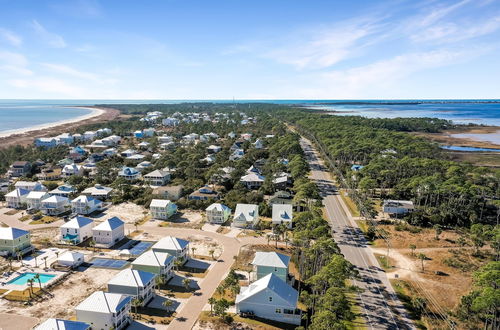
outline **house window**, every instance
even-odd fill
[[[272,302],[273,301],[272,297],[269,297],[269,301]]]
[[[275,313],[277,313],[281,314],[281,309],[280,308],[276,308]]]
[[[277,267],[274,267],[274,272],[277,272]]]

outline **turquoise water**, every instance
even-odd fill
[[[24,102],[12,102],[0,101],[0,133],[8,131],[26,128],[61,121],[68,120],[86,115],[92,112],[88,109],[74,108],[50,105],[38,104],[28,104]]]
[[[500,152],[500,149],[486,148],[471,147],[459,146],[441,146],[442,150],[443,149],[454,151],[474,152]]]
[[[10,284],[23,285],[27,284],[27,281],[34,278],[38,273],[24,273],[19,276],[7,282],[7,284]],[[57,275],[47,274],[39,274],[40,276],[40,281],[41,283],[45,283],[54,278]],[[34,281],[38,282],[38,279]]]

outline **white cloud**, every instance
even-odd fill
[[[5,51],[0,50],[0,70],[11,74],[20,75],[30,75],[34,73],[28,69],[29,62],[26,57],[22,54],[13,52]]]
[[[18,35],[11,31],[3,28],[0,28],[0,37],[10,43],[11,45],[16,46],[20,46],[22,43],[22,38]]]
[[[39,36],[50,46],[56,48],[65,48],[67,45],[63,37],[57,34],[50,32],[36,20],[33,20],[31,24],[32,27]]]
[[[42,63],[42,66],[48,69],[53,73],[59,73],[77,78],[87,80],[97,81],[100,79],[99,76],[93,73],[81,71],[74,68],[70,66],[62,64],[46,63]]]
[[[60,79],[49,77],[36,77],[38,78],[22,79],[13,79],[6,82],[11,86],[16,88],[25,89],[31,95],[39,95],[41,91],[41,93],[46,93],[50,96],[57,95],[57,97],[62,97],[79,98],[88,95],[85,90],[81,87],[75,85],[68,81]]]

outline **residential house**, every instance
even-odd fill
[[[109,198],[110,198],[113,188],[103,186],[99,184],[97,184],[93,186],[95,187],[89,187],[82,191],[83,196],[84,195],[91,196],[100,200],[105,200]]]
[[[143,136],[146,137],[153,137],[155,133],[156,132],[154,128],[147,128],[143,130]]]
[[[84,140],[88,140],[86,141],[93,140],[97,137],[97,133],[94,131],[87,131],[82,134],[83,141]]]
[[[94,292],[76,307],[75,308],[77,320],[83,322],[90,324],[91,329],[109,329],[120,330],[126,328],[130,322],[129,312],[130,312],[132,298],[130,296],[116,293],[112,293],[100,291]]]
[[[74,175],[78,176],[82,176],[84,172],[83,166],[75,164],[69,164],[64,166],[61,173],[63,177],[69,177]]]
[[[236,138],[236,133],[232,132],[230,132],[229,134],[228,132],[228,136],[231,140],[232,139]]]
[[[135,150],[131,149],[127,149],[127,150],[120,152],[121,157],[123,157],[127,158],[132,156],[138,153]]]
[[[60,226],[60,231],[61,241],[67,244],[71,244],[75,245],[79,244],[88,239],[92,237],[93,232],[92,230],[94,223],[91,219],[84,217],[80,216],[76,216],[69,221]]]
[[[277,276],[273,274],[269,274],[246,287],[241,287],[240,293],[236,296],[236,313],[251,312],[257,317],[270,320],[297,325],[301,325],[301,311],[297,309],[298,296],[298,291],[283,281]]]
[[[26,175],[30,173],[32,167],[30,162],[26,161],[16,161],[14,162],[13,162],[9,169],[8,173],[10,177],[21,177]]]
[[[46,181],[52,181],[59,180],[61,177],[62,169],[58,167],[48,167],[41,169],[41,173],[37,173],[36,176],[39,180]]]
[[[39,182],[29,181],[17,181],[14,185],[14,186],[16,189],[18,188],[30,191],[47,191],[47,189],[44,185]]]
[[[153,199],[150,204],[150,211],[153,219],[166,220],[172,216],[177,213],[177,207],[174,203],[169,200],[155,199]]]
[[[221,151],[223,147],[215,145],[209,145],[211,146],[207,147],[208,152],[213,153],[217,153]]]
[[[91,329],[90,325],[84,322],[66,320],[60,319],[50,318],[45,321],[34,328],[34,330],[89,330]]]
[[[220,203],[214,203],[207,207],[206,210],[206,217],[208,222],[214,224],[221,224],[226,222],[229,218],[231,214],[231,209],[225,205],[224,205]]]
[[[127,167],[123,167],[118,173],[118,177],[124,178],[125,180],[130,181],[134,181],[140,179],[141,175],[139,171],[133,168]]]
[[[212,164],[216,161],[216,157],[213,155],[207,155],[205,158],[201,159],[201,161],[207,164]]]
[[[272,205],[272,225],[286,224],[287,228],[291,229],[293,224],[292,225],[293,217],[293,208],[291,204],[276,204]]]
[[[164,199],[169,199],[167,200],[175,201],[181,198],[182,196],[183,190],[183,186],[181,185],[178,185],[174,186],[166,186],[158,187],[154,189],[152,194],[155,196],[158,196]]]
[[[263,140],[259,138],[259,139],[256,140],[253,144],[254,148],[258,149],[262,149],[264,148],[264,144]]]
[[[22,188],[16,188],[16,189],[6,194],[5,197],[7,203],[7,207],[17,209],[25,207],[27,202],[26,199],[30,191]]]
[[[255,256],[251,264],[253,265],[253,271],[256,277],[256,281],[270,274],[274,274],[282,280],[287,283],[289,283],[289,269],[290,257],[286,255],[280,253],[274,252],[256,252]]]
[[[58,265],[71,268],[74,269],[80,266],[85,261],[84,258],[84,254],[79,252],[73,251],[67,251],[57,257],[57,261]]]
[[[233,219],[233,224],[235,227],[244,228],[254,227],[259,221],[259,214],[258,205],[254,204],[237,204]]]
[[[398,216],[407,214],[414,211],[414,205],[412,201],[402,200],[384,200],[383,205],[383,212],[391,215],[395,215]]]
[[[163,186],[170,182],[171,177],[171,173],[166,171],[160,170],[156,170],[144,175],[144,181],[153,186]]]
[[[278,190],[285,190],[288,186],[292,184],[292,179],[290,174],[283,172],[275,175],[274,179],[272,180],[274,188]]]
[[[230,155],[229,160],[234,161],[238,160],[244,157],[245,154],[243,149],[237,149]]]
[[[31,237],[29,231],[24,230],[12,227],[0,227],[0,255],[6,256],[11,255],[23,255],[33,250],[31,243]]]
[[[103,206],[103,202],[102,201],[91,196],[85,195],[81,195],[71,201],[71,205],[73,213],[84,215],[92,214],[93,212],[102,210]]]
[[[216,199],[220,199],[220,193],[206,185],[191,193],[188,197],[189,200],[203,200]]]
[[[250,173],[246,175],[241,177],[240,182],[249,189],[257,189],[262,186],[265,180],[265,177],[259,174],[254,172],[250,172]]]
[[[30,191],[26,198],[27,209],[30,210],[30,209],[35,210],[39,210],[41,206],[41,201],[46,198],[50,196],[48,192],[42,191]]]
[[[164,135],[163,136],[159,136],[158,138],[158,142],[161,143],[167,143],[174,142],[174,138],[172,136]]]
[[[54,195],[49,197],[42,200],[40,208],[44,214],[53,216],[57,216],[67,211],[71,208],[70,200],[68,198]]]
[[[76,192],[76,190],[73,186],[68,184],[64,184],[54,189],[49,192],[50,195],[60,196],[69,198],[72,194]]]
[[[253,135],[250,133],[242,133],[240,136],[242,139],[247,141],[251,139]]]
[[[293,195],[289,192],[280,190],[280,191],[275,192],[268,200],[269,205],[280,204],[289,204],[293,205]]]
[[[173,275],[173,269],[175,257],[165,252],[161,252],[150,250],[145,252],[133,261],[131,264],[133,270],[140,270],[162,276],[168,281]]]
[[[189,249],[189,241],[170,236],[167,236],[162,238],[156,243],[152,247],[152,251],[159,252],[167,253],[172,256],[178,259],[183,260],[187,260]]]
[[[154,290],[156,274],[142,270],[132,269],[124,269],[109,281],[107,285],[108,292],[123,294],[130,296],[141,301],[141,306],[145,306],[155,297],[155,290]]]
[[[165,118],[162,120],[162,124],[165,126],[178,126],[180,121],[178,119],[171,117],[167,117],[169,118]]]
[[[47,138],[42,137],[40,138],[36,138],[34,143],[36,147],[45,148],[47,149],[52,148],[57,146],[57,141],[55,138],[51,137]]]
[[[141,149],[145,150],[149,148],[150,144],[149,142],[145,141],[142,142],[137,145],[140,149]]]
[[[148,161],[144,161],[140,163],[136,166],[136,169],[141,172],[148,169],[152,167],[152,163]]]
[[[359,171],[363,168],[365,167],[363,165],[355,164],[351,166],[351,170],[354,172],[358,172]]]
[[[101,223],[92,229],[93,237],[96,244],[101,245],[108,248],[112,246],[122,240],[125,236],[124,230],[125,224],[122,220],[117,217],[113,217]]]

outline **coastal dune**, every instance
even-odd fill
[[[120,111],[116,109],[90,106],[86,106],[84,107],[77,107],[92,110],[89,114],[66,120],[44,124],[0,133],[0,149],[15,145],[22,145],[24,146],[32,144],[35,138],[54,136],[77,128],[84,124],[89,124],[103,122],[115,119],[120,115]]]

